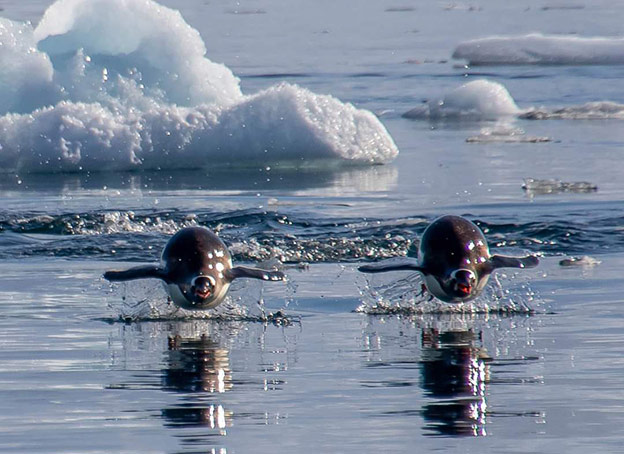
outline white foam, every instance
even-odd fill
[[[477,79],[454,89],[439,99],[430,101],[407,112],[403,116],[407,118],[428,119],[461,118],[496,119],[506,116],[516,116],[522,112],[518,107],[505,86],[497,82],[484,79]]]
[[[215,167],[219,164],[247,165],[251,162],[295,161],[299,163],[328,159],[358,163],[385,163],[395,158],[399,151],[385,128],[372,113],[341,102],[331,96],[315,94],[298,86],[282,83],[251,96],[241,93],[239,81],[226,66],[212,62],[205,56],[206,48],[198,32],[185,23],[180,13],[149,0],[59,0],[49,8],[34,31],[30,25],[0,19],[0,147],[0,171],[44,172]]]
[[[496,36],[467,41],[459,44],[453,54],[453,58],[466,60],[470,65],[619,65],[624,64],[624,38],[563,36],[559,35],[544,35],[535,33],[521,36]]]

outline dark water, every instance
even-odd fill
[[[99,453],[390,452],[423,451],[543,453],[621,452],[624,412],[623,272],[624,268],[624,188],[620,155],[624,142],[621,119],[510,120],[530,136],[553,138],[545,143],[469,143],[465,140],[500,124],[486,121],[415,121],[400,117],[403,112],[470,79],[483,76],[504,83],[521,107],[577,106],[590,101],[623,102],[620,67],[513,67],[459,68],[447,60],[456,42],[486,34],[536,31],[610,36],[619,33],[619,6],[606,2],[585,3],[581,9],[552,10],[550,3],[532,2],[503,6],[486,1],[468,5],[410,5],[365,3],[356,19],[352,4],[280,5],[270,2],[244,6],[240,15],[228,3],[169,2],[205,37],[210,55],[232,68],[250,92],[286,79],[321,93],[328,93],[378,113],[401,151],[389,165],[366,167],[323,166],[294,169],[272,164],[195,171],[59,174],[2,174],[0,191],[0,451],[10,453]],[[464,215],[482,227],[493,251],[503,253],[530,252],[541,256],[539,268],[499,274],[473,309],[440,305],[419,300],[420,280],[406,272],[368,278],[355,271],[362,262],[413,253],[428,222],[445,213]],[[205,225],[218,232],[230,248],[235,262],[252,263],[277,259],[285,264],[289,284],[242,284],[233,288],[231,301],[214,313],[189,315],[167,306],[160,283],[146,281],[112,287],[100,277],[107,268],[156,261],[170,234],[187,225]],[[4,2],[7,17],[37,20],[49,2]],[[521,185],[529,178],[597,186],[538,184],[526,190]],[[572,266],[561,266],[562,259],[590,256]]]
[[[284,263],[315,262],[349,262],[411,254],[427,224],[446,210],[469,217],[484,231],[492,248],[515,247],[546,255],[587,254],[622,251],[624,240],[620,227],[624,219],[624,212],[619,200],[602,200],[598,190],[552,192],[547,180],[540,184],[550,192],[543,194],[517,186],[515,198],[526,202],[490,203],[481,203],[423,209],[412,209],[402,204],[419,196],[383,191],[381,198],[375,189],[334,196],[343,188],[333,178],[359,179],[363,176],[374,178],[376,173],[398,169],[373,169],[339,171],[307,170],[302,174],[294,170],[270,172],[276,184],[268,184],[263,176],[254,181],[244,170],[221,171],[215,176],[201,172],[172,173],[166,176],[151,173],[82,176],[36,175],[19,176],[20,183],[10,182],[1,185],[7,208],[0,212],[0,256],[8,259],[26,256],[88,258],[97,252],[99,260],[136,261],[158,261],[161,251],[171,234],[183,227],[201,224],[215,230],[232,247],[235,260],[265,260],[274,256]],[[299,191],[314,191],[319,195],[299,195]],[[391,216],[392,204],[398,204],[396,216]],[[310,188],[306,184],[306,172],[310,173]],[[185,206],[176,206],[182,196]]]

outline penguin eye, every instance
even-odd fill
[[[470,270],[462,269],[454,271],[451,275],[452,276],[450,277],[456,281],[465,282],[469,282],[476,279],[474,273]]]
[[[193,286],[197,286],[200,284],[205,284],[206,282],[212,287],[216,286],[216,282],[215,280],[212,276],[208,275],[199,275],[194,278],[191,282],[192,287]]]

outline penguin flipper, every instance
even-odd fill
[[[490,265],[492,270],[500,268],[532,268],[537,266],[540,260],[535,256],[531,255],[523,257],[512,257],[497,255],[492,255],[489,260]]]
[[[425,270],[421,267],[416,259],[412,258],[392,258],[369,264],[358,267],[359,271],[367,273],[376,273],[392,271],[417,271],[425,274]]]
[[[152,265],[144,265],[135,267],[122,271],[108,271],[104,273],[103,277],[110,281],[124,281],[147,278],[155,278],[168,281],[165,272],[162,268]]]
[[[238,278],[250,278],[268,281],[281,281],[285,280],[285,274],[280,271],[267,270],[241,266],[237,266],[225,271],[226,278],[231,281]]]

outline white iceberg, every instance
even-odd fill
[[[224,164],[242,166],[263,162],[293,161],[299,164],[325,160],[356,164],[376,164],[390,162],[399,152],[384,126],[372,113],[326,95],[316,94],[295,85],[283,83],[252,95],[243,94],[237,77],[224,65],[212,62],[206,56],[206,46],[198,32],[187,24],[178,12],[149,0],[57,0],[45,13],[37,27],[0,18],[0,171],[45,172],[75,172],[107,170],[206,168]]]
[[[457,46],[452,56],[453,58],[466,60],[469,65],[619,65],[624,64],[624,38],[566,36],[556,35],[544,35],[535,33],[521,36],[496,36],[472,40],[461,43]]]
[[[516,116],[523,112],[517,105],[505,86],[499,83],[485,79],[477,79],[459,86],[440,98],[429,101],[403,114],[404,118],[425,119],[446,119],[459,118],[492,120],[507,116]]]

